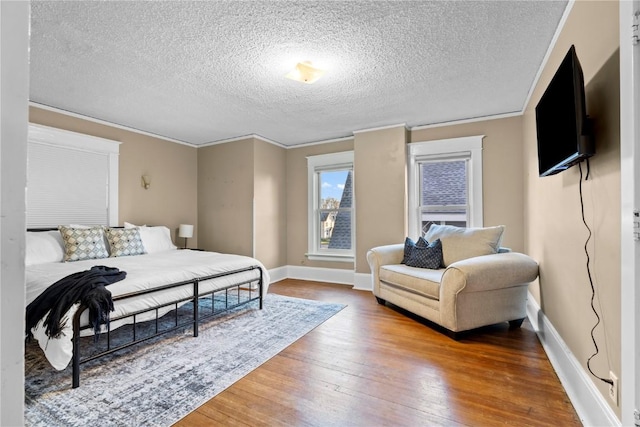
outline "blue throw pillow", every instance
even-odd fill
[[[436,269],[440,268],[443,260],[442,247],[440,239],[438,239],[425,246],[419,246],[416,244],[412,249],[411,254],[405,264],[408,266],[421,268]]]
[[[406,264],[412,253],[414,247],[419,247],[423,248],[428,246],[428,242],[421,236],[416,244],[410,237],[406,237],[404,244],[404,254],[403,259],[401,263]]]

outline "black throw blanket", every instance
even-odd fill
[[[31,329],[49,312],[43,324],[46,328],[46,335],[52,338],[58,338],[68,319],[64,315],[75,303],[80,302],[89,308],[89,320],[96,336],[100,333],[100,326],[109,322],[109,313],[114,310],[111,292],[104,287],[108,285],[124,279],[127,273],[116,268],[103,266],[95,266],[88,270],[75,273],[65,277],[50,286],[32,302],[26,308],[26,330],[27,336],[31,336]]]

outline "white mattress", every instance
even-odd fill
[[[73,273],[88,270],[93,266],[100,265],[117,268],[128,273],[124,280],[107,286],[113,297],[135,291],[154,288],[160,286],[258,265],[263,269],[263,297],[267,292],[270,278],[266,269],[257,259],[244,256],[211,252],[184,250],[171,250],[152,254],[62,263],[53,263],[39,264],[26,267],[26,305],[30,303],[51,284]],[[67,366],[72,356],[72,341],[73,333],[70,321],[64,329],[61,338],[53,339],[46,336],[40,323],[31,331],[53,367],[61,371]],[[115,311],[110,314],[112,318],[146,308],[154,307],[167,302],[192,295],[193,285],[189,284],[177,288],[115,302]],[[200,294],[260,276],[258,269],[231,276],[226,276],[199,283]],[[133,321],[129,318],[119,321],[111,322],[111,329]],[[81,321],[83,325],[88,324],[88,312],[84,312]],[[67,314],[70,320],[77,309],[77,304]],[[150,312],[146,319],[155,318],[155,312]],[[147,320],[138,316],[137,321]],[[172,307],[167,307],[164,312],[170,311]]]

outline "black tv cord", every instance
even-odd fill
[[[585,218],[584,207],[584,202],[582,188],[583,175],[582,170],[581,163],[578,163],[580,174],[579,190],[580,196],[581,210],[582,220],[589,234],[585,242],[584,249],[587,260],[586,264],[587,272],[592,293],[591,298],[591,308],[597,319],[596,323],[591,330],[590,334],[596,351],[587,359],[587,367],[590,373],[596,378],[612,386],[614,381],[599,376],[594,373],[590,366],[591,360],[600,352],[594,336],[594,332],[601,320],[594,305],[595,293],[595,289],[590,269],[590,258],[588,250],[588,244],[592,236],[592,232],[591,229],[587,223]],[[587,160],[586,158],[587,170],[585,181],[588,180],[590,170],[588,158]]]

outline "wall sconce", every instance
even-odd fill
[[[180,224],[179,227],[178,236],[184,238],[184,247],[186,250],[187,239],[193,237],[193,231],[194,227],[193,225],[185,224]]]
[[[142,175],[141,180],[143,189],[149,189],[151,184],[151,181],[150,176],[146,175]]]

